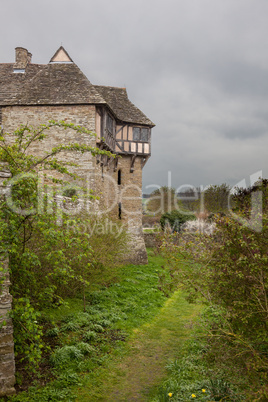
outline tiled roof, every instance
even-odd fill
[[[17,104],[16,98],[19,92],[25,83],[33,78],[44,66],[36,64],[29,64],[27,67],[27,74],[21,73],[13,73],[14,63],[6,63],[4,64],[0,64],[0,106],[7,105]]]
[[[100,93],[116,116],[119,120],[130,123],[142,124],[147,125],[154,126],[154,123],[143,114],[128,98],[127,92],[125,88],[112,87],[104,86],[95,86],[96,90]]]
[[[79,68],[73,63],[64,64],[66,63],[52,63],[44,66],[34,77],[29,80],[25,80],[25,84],[19,89],[16,99],[16,104],[28,105],[75,104],[94,104],[105,103],[104,99],[102,98]]]
[[[149,125],[154,125],[138,108],[129,101],[127,94],[126,89],[122,88],[99,86],[92,85],[85,75],[81,71],[75,63],[56,62],[44,65],[28,63],[24,72],[18,72],[14,73],[14,63],[0,64],[0,106],[17,105],[46,105],[69,104],[107,104],[117,118],[124,122]]]

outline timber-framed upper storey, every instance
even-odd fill
[[[123,122],[116,120],[108,110],[104,107],[98,107],[96,110],[96,125],[97,143],[117,154],[133,154],[147,157],[151,155],[151,126]]]

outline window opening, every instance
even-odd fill
[[[148,129],[146,128],[142,128],[141,131],[141,141],[144,142],[148,142]]]
[[[148,128],[134,127],[133,130],[133,140],[135,141],[148,142],[149,140],[149,130]]]
[[[121,202],[119,202],[118,207],[118,217],[121,221],[122,217],[122,206]]]
[[[135,141],[139,141],[140,135],[140,129],[136,127],[134,127],[133,130],[133,140]]]
[[[13,72],[16,73],[25,73],[25,69],[20,69],[14,68]]]
[[[121,169],[119,169],[118,172],[118,185],[121,185]]]
[[[113,134],[114,121],[110,115],[108,113],[107,118],[107,129],[110,134]]]

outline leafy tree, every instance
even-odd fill
[[[207,188],[201,196],[201,202],[203,196],[204,200],[204,205],[205,209],[211,213],[218,213],[222,212],[224,213],[228,212],[229,208],[230,194],[231,189],[230,186],[224,183],[225,184],[219,185],[212,185]]]
[[[203,191],[199,188],[190,188],[179,194],[178,196],[184,208],[190,211],[197,212],[202,212],[207,211],[210,213],[227,213],[230,209],[232,198],[230,193],[231,189],[230,186],[225,183],[221,185],[211,185]]]
[[[40,199],[38,192],[38,173],[43,172],[47,177],[52,189],[52,199],[57,201],[57,186],[76,179],[81,186],[81,179],[68,168],[75,165],[61,160],[59,155],[63,152],[71,152],[90,153],[94,156],[98,154],[103,154],[113,157],[111,153],[91,146],[80,144],[59,145],[41,156],[32,155],[28,152],[32,145],[37,144],[41,146],[46,137],[49,130],[56,127],[60,129],[72,129],[79,133],[93,134],[84,128],[63,122],[50,121],[47,125],[42,125],[36,128],[28,126],[22,126],[11,135],[3,132],[0,137],[0,160],[12,177],[6,181],[7,196],[0,197],[0,254],[9,254],[10,268],[10,273],[12,285],[10,290],[13,296],[13,308],[12,315],[14,326],[15,348],[18,361],[24,361],[29,369],[34,369],[40,360],[43,346],[42,337],[42,329],[38,321],[38,309],[48,303],[59,302],[68,292],[68,288],[83,290],[90,280],[92,271],[99,266],[91,242],[93,221],[89,217],[69,215],[58,210],[57,202],[51,203],[49,196],[42,193],[42,208],[38,210]],[[112,253],[107,246],[104,252],[103,262],[111,261],[111,253],[116,260],[117,251]],[[77,202],[75,195],[72,199],[65,199],[67,206]],[[119,236],[116,244],[123,246],[125,242],[124,236]],[[81,230],[81,222],[86,226],[88,230]],[[95,194],[89,197],[96,198]],[[61,223],[59,227],[59,217]]]
[[[195,215],[188,212],[184,212],[176,210],[174,210],[170,212],[167,212],[161,216],[160,221],[160,223],[163,230],[167,224],[168,224],[172,231],[175,232],[180,232],[181,228],[182,225],[186,222],[190,220],[194,220],[196,219]]]
[[[201,195],[201,191],[200,187],[193,188],[192,186],[188,188],[181,192],[177,195],[184,209],[190,211],[194,212],[198,211],[200,202]]]
[[[146,212],[149,212],[154,214],[155,215],[162,215],[163,213],[170,212],[175,209],[181,206],[181,204],[178,200],[176,194],[175,189],[170,187],[164,186],[158,189],[157,189],[151,193],[149,198],[146,203]]]

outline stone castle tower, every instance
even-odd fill
[[[82,126],[95,133],[96,137],[58,128],[51,129],[41,149],[36,145],[30,149],[30,153],[38,155],[60,144],[79,143],[98,147],[116,154],[116,158],[109,158],[105,155],[94,158],[87,153],[77,155],[65,153],[63,158],[80,166],[74,170],[90,184],[91,189],[100,195],[100,209],[117,219],[126,227],[131,236],[131,251],[128,257],[129,262],[144,264],[148,261],[142,231],[142,170],[151,153],[151,130],[154,125],[138,108],[129,101],[125,88],[110,87],[93,85],[81,71],[61,45],[48,64],[35,64],[31,62],[32,55],[25,49],[17,46],[15,63],[0,64],[0,123],[4,131],[11,133],[21,124],[28,124],[32,126],[47,124],[49,120],[62,121]]]

